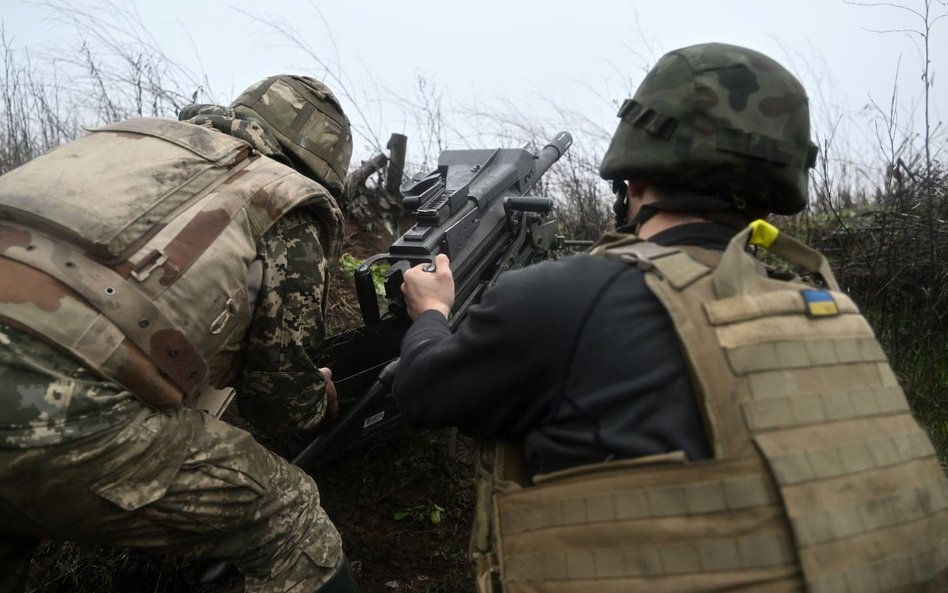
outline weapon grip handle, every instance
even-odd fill
[[[403,282],[403,272],[409,268],[409,262],[402,260],[392,265],[386,274],[385,287],[385,294],[388,301],[388,312],[393,314],[400,319],[408,320],[407,307],[404,297],[401,291],[401,286]]]
[[[546,214],[552,211],[553,201],[551,198],[527,196],[515,196],[504,198],[505,206],[511,210],[533,212],[542,214]]]
[[[378,324],[380,320],[380,315],[377,296],[372,275],[372,266],[375,261],[367,260],[356,269],[354,276],[355,286],[361,313],[364,321],[367,326],[374,326]]]

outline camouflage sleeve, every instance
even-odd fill
[[[265,234],[259,249],[259,256],[263,263],[263,281],[250,328],[242,365],[237,400],[241,414],[255,426],[271,434],[282,434],[316,427],[326,413],[325,380],[312,359],[324,336],[323,319],[327,266],[317,235],[317,225],[303,209],[290,213],[278,222]]]

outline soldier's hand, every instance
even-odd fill
[[[438,254],[433,264],[428,263],[420,264],[406,271],[401,289],[406,301],[408,314],[413,320],[424,311],[435,309],[440,312],[447,318],[454,303],[455,293],[454,279],[450,269],[450,260],[445,254]]]
[[[325,420],[333,420],[338,414],[339,408],[336,389],[332,380],[332,373],[330,369],[326,367],[318,369],[325,378],[326,382],[325,394],[326,392],[327,408]]]

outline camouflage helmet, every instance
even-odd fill
[[[323,184],[337,197],[341,195],[352,152],[352,141],[349,121],[336,98],[327,86],[318,80],[305,76],[280,75],[267,78],[251,86],[235,99],[230,105],[239,119],[257,121],[275,138],[298,171]]]
[[[793,75],[771,58],[750,49],[718,43],[707,43],[679,49],[663,56],[644,78],[633,98],[625,101],[619,111],[620,122],[602,162],[599,174],[609,180],[639,179],[702,190],[728,200],[742,210],[748,201],[779,214],[793,214],[806,207],[808,192],[808,169],[814,165],[817,149],[810,141],[808,101],[803,87]]]

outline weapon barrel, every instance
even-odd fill
[[[564,131],[557,133],[538,154],[535,169],[534,179],[539,179],[569,148],[573,141],[572,135]]]

